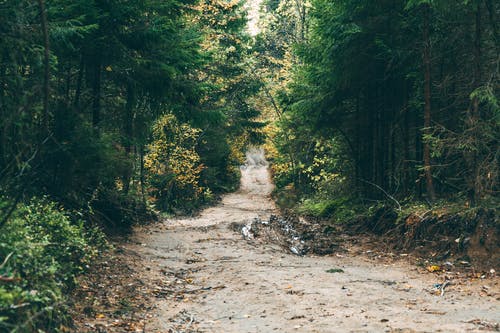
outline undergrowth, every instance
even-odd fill
[[[0,229],[0,332],[24,333],[31,332],[67,332],[71,322],[67,312],[67,294],[75,285],[75,277],[86,270],[100,251],[106,247],[105,236],[97,228],[85,228],[82,221],[73,221],[63,209],[45,199],[32,199],[28,204],[19,204],[5,225]],[[1,205],[6,206],[7,202],[3,200]]]
[[[395,224],[399,224],[409,216],[414,215],[421,218],[432,215],[437,216],[449,215],[474,216],[478,209],[498,209],[500,206],[500,200],[493,197],[484,200],[480,206],[472,207],[466,198],[458,197],[437,200],[431,204],[427,201],[420,200],[410,197],[395,201],[394,199],[365,202],[358,198],[352,197],[344,193],[327,194],[319,193],[304,194],[294,189],[291,185],[275,189],[273,196],[275,201],[280,208],[293,212],[299,215],[315,218],[322,220],[326,223],[344,223],[357,222],[363,218],[372,218],[380,209],[391,209],[398,215]]]
[[[297,206],[296,211],[302,215],[329,219],[335,222],[339,222],[347,220],[356,216],[359,212],[359,206],[351,203],[350,202],[349,198],[343,197],[330,199],[326,198],[316,198],[308,198],[300,202]]]

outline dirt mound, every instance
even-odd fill
[[[398,215],[396,211],[390,207],[382,207],[375,212],[372,217],[366,216],[359,216],[356,220],[349,223],[349,225],[353,226],[349,229],[357,233],[365,232],[369,232],[380,236],[385,234],[391,230],[395,228],[398,217]]]
[[[245,239],[252,239],[261,237],[272,238],[289,251],[297,255],[304,255],[309,254],[324,255],[331,254],[339,249],[338,239],[335,238],[331,228],[325,227],[317,223],[312,223],[295,215],[289,215],[283,216],[275,215],[271,215],[269,220],[262,220],[258,218],[253,219],[252,222],[245,224],[233,224],[229,227],[235,231],[240,231]]]
[[[461,213],[447,214],[438,214],[430,212],[422,216],[412,213],[399,220],[396,211],[388,207],[381,207],[370,217],[362,217],[355,221],[349,228],[356,232],[366,232],[383,237],[385,242],[389,244],[396,251],[412,252],[421,256],[431,257],[435,261],[455,259],[463,265],[473,265],[479,268],[498,268],[500,264],[499,249],[500,245],[500,224],[497,213],[493,210],[480,208]]]
[[[232,227],[234,231],[241,232],[244,238],[249,239],[264,237],[271,238],[289,251],[297,255],[315,254],[320,255],[327,255],[341,250],[340,245],[342,241],[339,237],[344,232],[353,236],[364,234],[370,234],[375,236],[375,243],[382,243],[388,251],[411,253],[419,257],[428,259],[433,262],[445,261],[449,264],[456,264],[460,266],[472,266],[479,270],[494,268],[497,271],[500,266],[500,224],[495,210],[479,209],[471,210],[462,213],[446,214],[438,214],[430,212],[422,216],[412,213],[403,218],[399,218],[397,213],[392,207],[381,207],[371,216],[364,216],[350,222],[342,229],[324,224],[319,221],[310,221],[293,214],[273,215],[267,220],[255,219],[248,223],[241,223]]]

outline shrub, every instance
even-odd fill
[[[89,242],[104,244],[104,239],[98,230],[85,231],[82,222],[72,223],[65,212],[54,204],[44,199],[33,199],[30,203],[19,205],[9,220],[2,228],[0,235],[0,285],[0,331],[25,332],[57,332],[61,326],[70,320],[65,313],[65,293],[75,285],[75,279],[98,253],[98,248]]]
[[[100,186],[95,192],[94,198],[90,203],[88,210],[83,212],[87,218],[97,225],[100,225],[106,233],[123,232],[130,232],[131,228],[134,224],[150,222],[156,220],[156,216],[152,208],[148,206],[148,203],[143,201],[140,194],[133,191],[126,193]]]
[[[204,168],[196,149],[197,141],[201,131],[186,124],[180,124],[174,115],[165,115],[157,120],[153,127],[153,141],[148,147],[148,152],[145,158],[145,167],[147,171],[151,194],[156,202],[158,208],[165,211],[170,211],[175,208],[190,210],[205,199],[206,188],[200,186],[200,174]]]

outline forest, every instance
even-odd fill
[[[498,5],[490,1],[449,2],[445,1],[312,1],[300,3],[269,2],[267,10],[270,20],[256,46],[265,54],[263,68],[268,71],[268,89],[276,102],[274,106],[278,115],[276,138],[278,153],[275,176],[278,187],[291,184],[299,194],[341,197],[366,203],[375,200],[420,200],[431,205],[440,199],[459,199],[471,206],[486,204],[498,194],[498,126],[499,122],[498,87],[499,46],[498,37]]]
[[[67,332],[70,324],[68,292],[76,287],[76,277],[86,272],[98,255],[110,247],[107,235],[130,232],[133,226],[176,215],[191,214],[218,201],[222,194],[237,190],[247,148],[264,146],[276,188],[272,196],[283,210],[343,223],[379,207],[391,207],[401,214],[415,210],[444,209],[458,211],[498,207],[500,118],[499,92],[500,56],[499,25],[500,3],[490,0],[380,0],[263,0],[259,6],[258,30],[248,31],[248,2],[243,0],[6,0],[0,1],[0,332]]]

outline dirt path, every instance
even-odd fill
[[[144,257],[144,264],[161,283],[157,287],[158,311],[153,323],[148,324],[146,332],[389,332],[460,332],[494,328],[494,323],[500,322],[498,279],[476,280],[448,286],[443,297],[432,293],[433,285],[440,282],[441,277],[430,273],[423,274],[415,267],[403,262],[388,264],[349,254],[320,257],[309,256],[301,257],[285,253],[281,247],[258,240],[247,241],[230,227],[233,222],[245,223],[256,217],[266,219],[276,210],[269,197],[272,188],[266,166],[252,166],[243,170],[242,187],[239,192],[225,196],[220,204],[202,212],[199,218],[168,220],[157,231],[137,235],[137,244],[130,247]],[[340,269],[344,272],[326,272],[331,269]]]

